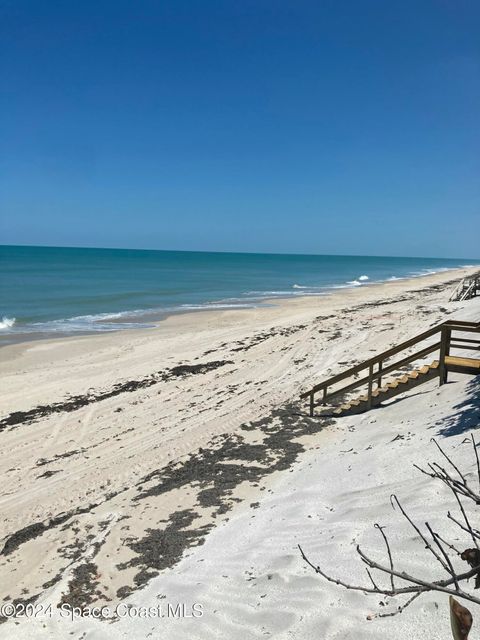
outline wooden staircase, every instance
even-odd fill
[[[368,410],[395,396],[408,391],[425,382],[439,376],[439,361],[435,360],[430,364],[411,371],[386,383],[385,385],[372,390],[372,401],[370,407],[368,393],[352,399],[332,410],[332,415],[337,416],[356,413],[360,413]]]
[[[464,337],[465,333],[480,333],[480,323],[451,320],[440,324],[398,345],[315,386],[311,389],[301,394],[301,399],[310,399],[310,416],[314,415],[315,406],[320,406],[322,415],[340,416],[363,412],[379,405],[383,402],[408,391],[434,378],[439,378],[440,385],[445,384],[449,371],[474,375],[480,374],[480,358],[451,356],[451,349],[480,350],[480,340]],[[393,363],[388,362],[393,356],[406,350],[411,351],[412,347],[425,340],[430,343],[419,351],[410,354]],[[439,357],[428,364],[421,363],[411,370],[404,370],[415,361],[421,360],[437,351]],[[345,400],[345,396],[355,389],[364,386],[366,391],[357,397]],[[335,388],[338,383],[355,376],[354,381],[340,388]],[[320,402],[315,403],[315,395],[322,391],[322,398]],[[340,404],[332,405],[331,401],[334,397],[342,399]],[[396,375],[383,384],[382,379],[388,374]],[[368,370],[368,376],[358,377],[361,370]]]
[[[469,299],[474,297],[480,294],[480,271],[464,278],[458,285],[454,290],[450,298],[450,301],[461,301]]]

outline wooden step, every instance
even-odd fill
[[[329,410],[331,415],[339,416],[354,413],[358,413],[366,411],[372,407],[379,406],[381,403],[409,390],[437,376],[439,372],[439,361],[435,360],[429,364],[422,365],[415,369],[396,378],[391,379],[382,386],[372,390],[371,404],[369,402],[368,395],[364,394],[349,400],[337,407]],[[448,370],[469,373],[480,373],[480,359],[447,356],[445,360]]]
[[[348,411],[351,409],[351,405],[349,404],[344,404],[346,405],[341,405],[341,406],[333,410],[333,414],[338,415],[339,415]]]
[[[394,397],[399,394],[406,392],[410,389],[439,375],[438,374],[439,362],[434,360],[431,364],[421,366],[421,367],[392,380],[388,381],[385,385],[372,391],[372,407],[380,405],[384,401]],[[332,411],[332,415],[339,416],[349,413],[359,413],[369,409],[368,395],[364,394],[343,404]]]
[[[445,356],[445,363],[448,371],[451,371],[460,373],[473,374],[473,375],[480,374],[480,359],[451,356]]]
[[[480,358],[466,358],[447,356],[445,361],[434,360],[430,365],[422,364],[409,373],[404,373],[407,366],[414,362],[419,362],[429,355],[440,350],[440,354],[445,353],[445,330],[449,335],[452,331],[469,332],[480,332],[480,322],[465,321],[449,319],[375,356],[355,365],[344,371],[316,385],[300,394],[301,399],[310,399],[310,415],[314,416],[314,407],[320,405],[325,406],[327,398],[338,397],[347,393],[358,387],[365,386],[368,381],[370,392],[370,399],[365,398],[365,394],[359,398],[360,403],[351,403],[345,408],[359,410],[365,402],[368,409],[388,397],[392,397],[427,381],[442,373],[440,384],[446,383],[449,370],[478,375],[480,374]],[[381,367],[394,356],[433,336],[437,336],[439,341],[430,343],[425,347],[398,360],[393,364]],[[480,341],[453,336],[452,349],[460,348],[480,350]],[[374,382],[397,370],[399,378],[391,380],[372,395],[372,377]],[[480,290],[480,271],[473,276],[475,296]],[[354,381],[341,388],[336,388],[336,384],[353,377]],[[323,402],[315,403],[315,394],[323,391]],[[366,369],[370,370],[368,375],[359,375]],[[461,285],[455,289],[457,293],[462,289]],[[469,289],[473,286],[470,278]]]

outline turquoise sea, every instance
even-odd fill
[[[124,328],[151,326],[152,322],[168,314],[203,309],[241,308],[262,305],[271,299],[311,295],[326,295],[336,289],[346,287],[364,287],[376,282],[422,275],[469,264],[480,264],[480,260],[351,256],[255,254],[79,248],[62,248],[19,246],[0,246],[0,344],[37,337],[116,330]]]

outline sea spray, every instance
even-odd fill
[[[9,329],[13,327],[15,323],[16,318],[9,318],[5,316],[3,316],[1,321],[0,322],[0,330],[5,330]]]

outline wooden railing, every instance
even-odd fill
[[[480,293],[480,271],[473,274],[462,279],[453,292],[450,298],[450,301],[460,301],[468,299],[474,297]]]
[[[445,363],[445,359],[453,348],[464,349],[480,349],[480,340],[462,338],[452,336],[453,332],[480,332],[480,322],[473,322],[454,320],[449,320],[434,327],[341,373],[332,377],[327,380],[316,385],[308,391],[301,394],[300,399],[310,398],[310,415],[313,416],[315,404],[315,394],[322,392],[322,400],[317,404],[322,405],[335,396],[349,392],[358,387],[366,385],[368,389],[368,406],[372,406],[372,396],[374,384],[381,386],[382,377],[399,369],[434,352],[439,351],[439,368],[440,386],[447,381],[448,369]],[[385,366],[385,361],[402,352],[434,336],[438,336],[438,340],[413,353]],[[331,387],[364,371],[368,370],[368,374],[342,387],[328,392]]]

